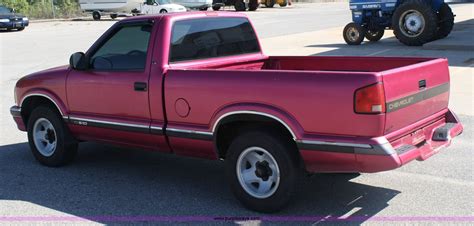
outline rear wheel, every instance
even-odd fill
[[[435,13],[432,9],[430,5],[421,0],[407,0],[398,7],[395,11],[392,20],[392,25],[396,38],[403,43],[410,46],[419,46],[432,40],[435,38],[437,27],[437,18]]]
[[[365,35],[365,38],[370,41],[374,42],[378,41],[382,38],[384,34],[384,30],[368,30]]]
[[[286,7],[288,5],[288,1],[286,0],[279,4],[280,7]]]
[[[438,12],[438,29],[436,33],[436,39],[439,39],[444,38],[448,36],[452,30],[454,25],[454,15],[449,5],[443,2]]]
[[[117,18],[119,16],[116,14],[110,14],[110,18],[113,20]]]
[[[265,2],[265,6],[268,8],[273,8],[275,3],[275,0],[266,0]]]
[[[101,19],[101,15],[100,12],[96,11],[95,10],[92,14],[93,19],[96,20],[96,21]]]
[[[248,7],[249,7],[249,11],[256,11],[259,5],[258,0],[250,0]]]
[[[45,106],[39,106],[33,110],[29,118],[27,126],[29,145],[34,156],[41,164],[48,166],[62,166],[72,161],[77,153],[77,143],[70,133],[68,129],[64,124],[61,117],[54,111],[50,108]]]
[[[285,138],[268,132],[258,131],[249,131],[237,137],[230,146],[226,158],[226,172],[230,181],[231,189],[239,201],[246,207],[253,210],[263,212],[274,212],[280,210],[288,204],[295,193],[300,181],[300,177],[303,173],[299,170],[298,163],[297,150],[289,142],[285,142]]]
[[[343,36],[346,43],[350,45],[360,45],[362,42],[366,33],[366,29],[360,25],[352,22],[346,25],[343,31]]]
[[[17,29],[19,31],[21,31],[25,29],[25,27],[22,27]]]
[[[215,5],[211,7],[213,8],[212,9],[215,11],[219,11],[221,7],[220,5]]]
[[[246,8],[245,3],[241,0],[237,0],[234,5],[235,10],[238,11],[246,11]]]
[[[162,14],[169,12],[165,9],[163,9],[158,12]]]

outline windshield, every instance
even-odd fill
[[[156,0],[157,3],[161,5],[168,4],[172,3],[169,1],[171,0]]]
[[[9,8],[2,6],[0,6],[0,14],[7,14],[11,13],[11,10]]]

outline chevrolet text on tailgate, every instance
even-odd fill
[[[79,141],[101,141],[187,156],[225,160],[228,179],[234,194],[249,209],[266,212],[277,211],[285,206],[296,192],[300,179],[305,173],[338,172],[376,172],[395,169],[415,159],[424,160],[450,144],[453,138],[462,132],[462,126],[454,113],[448,109],[449,89],[448,63],[446,59],[362,57],[276,57],[263,54],[253,27],[244,14],[218,12],[157,15],[126,19],[116,23],[85,53],[74,53],[70,59],[70,65],[54,68],[24,77],[17,82],[15,90],[15,104],[10,111],[20,130],[27,131],[30,147],[38,162],[48,166],[59,166],[68,163],[75,157]]]

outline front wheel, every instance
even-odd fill
[[[384,34],[384,30],[380,29],[381,30],[368,30],[366,34],[365,33],[365,38],[370,41],[373,42],[379,41],[383,36]]]
[[[360,45],[362,42],[366,33],[366,29],[360,25],[352,22],[352,23],[347,24],[343,30],[343,37],[346,43],[350,45]]]
[[[286,206],[294,195],[302,174],[299,169],[298,164],[297,150],[289,142],[285,142],[285,138],[268,132],[250,131],[239,136],[233,141],[229,148],[226,159],[226,172],[230,181],[231,189],[239,201],[246,207],[253,210],[261,212],[274,212],[279,210]]]
[[[275,0],[265,0],[265,1],[264,5],[268,8],[273,8],[275,3]]]
[[[219,11],[221,7],[220,5],[213,5],[212,8],[214,11]]]
[[[70,134],[68,129],[64,124],[61,117],[54,111],[50,108],[45,106],[39,106],[33,110],[28,121],[27,129],[28,133],[28,139],[30,148],[35,158],[43,165],[55,167],[65,165],[73,160],[77,152],[77,143],[74,138]]]
[[[163,9],[158,12],[161,14],[167,13],[167,10]]]

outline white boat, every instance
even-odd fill
[[[160,13],[177,12],[184,12],[187,10],[184,6],[176,4],[172,4],[169,0],[146,0],[146,2],[143,0],[79,0],[79,3],[82,10],[86,12],[92,12],[93,20],[100,20],[103,15],[110,15],[111,18],[114,19],[119,16],[137,15],[148,14]]]

